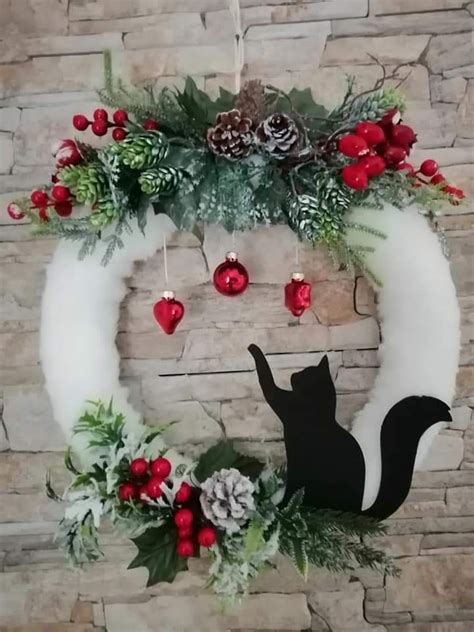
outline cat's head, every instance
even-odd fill
[[[292,374],[291,379],[291,384],[294,392],[308,398],[321,399],[325,397],[335,397],[335,387],[330,373],[328,357],[325,355],[317,366],[308,367],[296,373]]]

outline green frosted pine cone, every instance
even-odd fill
[[[166,195],[175,191],[179,185],[183,177],[183,171],[174,167],[168,166],[165,166],[145,171],[139,176],[138,181],[143,192],[148,195]]]
[[[107,188],[107,178],[99,165],[91,163],[86,165],[69,166],[62,168],[59,174],[61,184],[69,188],[80,204],[94,204],[105,195]]]
[[[124,140],[111,146],[110,150],[113,154],[118,156],[122,164],[137,170],[147,169],[154,166],[163,160],[166,156],[168,152],[168,142],[165,136],[161,133],[157,131],[150,131],[146,133],[129,134]]]
[[[289,222],[291,227],[297,232],[300,237],[304,238],[313,243],[322,241],[323,242],[329,243],[339,239],[344,230],[344,225],[343,212],[346,209],[325,204],[321,204],[321,200],[316,197],[304,194],[298,196],[297,200],[293,199],[289,208]]]
[[[110,196],[106,196],[98,201],[94,208],[94,213],[89,218],[90,224],[96,228],[103,228],[119,216],[119,210],[114,203]]]

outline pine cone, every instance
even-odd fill
[[[148,170],[144,172],[139,176],[138,181],[142,191],[148,195],[164,194],[164,195],[172,193],[179,185],[183,177],[183,170],[168,166]]]
[[[103,197],[107,190],[107,180],[106,176],[98,164],[86,164],[85,165],[67,166],[60,170],[59,177],[61,184],[69,188],[80,204],[93,204]]]
[[[319,241],[329,242],[334,241],[339,239],[344,229],[344,225],[343,214],[346,209],[345,203],[338,204],[340,198],[339,197],[329,195],[327,200],[304,194],[298,196],[297,200],[293,199],[289,207],[289,224],[300,236],[305,238],[312,243]]]
[[[264,87],[261,81],[256,79],[257,80],[251,80],[246,82],[237,97],[235,104],[236,108],[241,111],[242,115],[243,116],[251,119],[255,126],[257,124],[264,118],[266,108]]]
[[[217,155],[223,156],[231,160],[237,160],[247,157],[253,150],[254,133],[251,131],[252,125],[251,119],[242,116],[241,111],[234,109],[228,112],[224,112],[217,115],[215,126],[209,129],[207,135],[207,140],[211,151]]]
[[[130,134],[122,141],[111,146],[110,150],[112,154],[117,155],[123,164],[137,170],[146,169],[154,166],[165,158],[168,152],[168,142],[165,136],[161,132],[155,131],[150,131],[146,133]]]
[[[213,524],[229,533],[235,533],[248,521],[255,506],[253,495],[255,489],[253,484],[248,477],[244,476],[235,468],[223,469],[216,472],[201,485],[202,492],[200,498],[201,506],[204,514]]]
[[[102,228],[109,224],[117,217],[118,217],[119,211],[110,196],[106,196],[98,201],[94,206],[94,213],[90,214],[89,221],[94,228]]]
[[[275,113],[261,122],[256,131],[256,135],[257,141],[264,152],[276,159],[285,159],[297,146],[300,134],[297,126],[293,119],[283,113]]]

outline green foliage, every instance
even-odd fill
[[[165,135],[157,131],[151,131],[140,133],[131,133],[122,141],[111,145],[107,150],[113,155],[117,156],[122,164],[136,170],[148,169],[153,167],[164,159],[168,152],[168,141]]]
[[[122,440],[125,418],[121,413],[116,413],[113,411],[112,400],[107,407],[101,401],[97,402],[89,402],[92,407],[83,414],[75,425],[73,430],[74,434],[89,433],[92,437],[89,442],[90,447],[104,447],[116,444]]]
[[[239,454],[234,448],[232,442],[224,440],[218,443],[206,451],[199,459],[194,471],[194,476],[197,481],[201,483],[218,471],[224,468],[236,468],[243,474],[252,478],[258,476],[264,467],[257,459]]]
[[[177,189],[184,175],[183,171],[174,167],[168,166],[164,166],[148,170],[143,172],[138,179],[142,191],[148,195],[153,196],[169,195]]]
[[[108,181],[103,170],[99,164],[95,163],[90,163],[86,164],[72,165],[61,168],[59,174],[60,180],[63,185],[69,188],[80,204],[94,204],[105,195],[108,188]]]

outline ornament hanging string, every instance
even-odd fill
[[[163,236],[163,247],[164,265],[165,283],[165,287],[167,290],[169,283],[168,269],[167,254],[167,247],[166,238],[164,234]]]
[[[299,269],[300,262],[299,259],[299,242],[298,237],[296,237],[295,252],[295,265],[296,269]]]
[[[241,83],[241,75],[244,65],[244,36],[242,28],[240,4],[240,0],[228,0],[229,10],[231,14],[234,26],[234,85],[236,94],[240,93]]]

